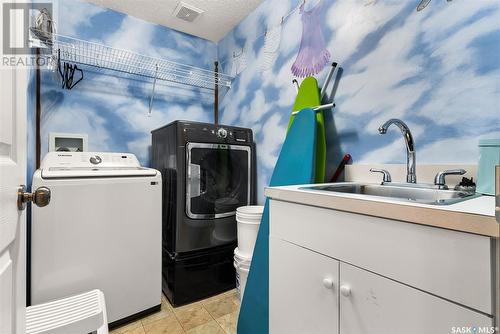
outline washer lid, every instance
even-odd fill
[[[157,171],[153,169],[142,167],[134,154],[126,153],[88,152],[49,152],[44,158],[41,165],[41,174],[42,178],[78,178],[101,177],[115,177],[138,176],[152,176],[156,175]]]
[[[41,177],[45,179],[56,178],[82,178],[105,177],[120,177],[143,176],[155,176],[157,172],[153,169],[142,167],[50,167],[47,169],[41,169]]]

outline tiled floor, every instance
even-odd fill
[[[118,328],[113,329],[110,333],[115,334],[224,334],[235,334],[239,310],[239,301],[236,290],[231,290],[222,294],[197,302],[176,308],[172,307],[167,299],[163,295],[161,310],[146,317]]]

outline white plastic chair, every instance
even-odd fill
[[[104,295],[101,291],[96,289],[85,293],[33,306],[27,307],[26,312],[26,334],[85,334],[89,333],[108,334],[107,319]]]

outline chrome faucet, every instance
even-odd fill
[[[395,124],[401,131],[405,139],[407,152],[407,183],[416,183],[416,154],[414,146],[414,141],[410,130],[406,124],[402,121],[398,119],[390,119],[380,126],[378,130],[380,134],[386,134],[387,130],[391,124]]]
[[[448,175],[463,175],[467,172],[463,169],[450,169],[452,170],[448,170],[442,171],[437,173],[434,180],[434,184],[439,188],[437,189],[442,189],[446,190],[450,188],[446,185],[445,177]]]

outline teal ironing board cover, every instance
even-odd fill
[[[240,311],[237,329],[237,334],[267,334],[269,330],[269,200],[266,199],[264,210],[255,246],[250,270]],[[295,119],[288,132],[273,172],[270,182],[270,186],[277,186],[314,183],[315,175],[315,161],[317,126],[315,113],[310,107],[302,110],[296,115]]]

